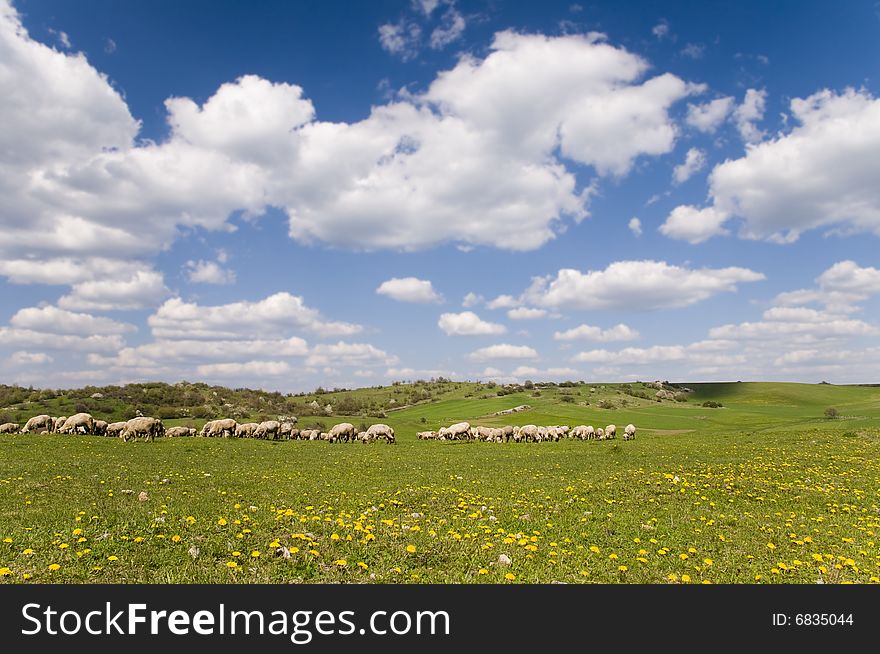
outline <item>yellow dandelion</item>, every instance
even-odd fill
[[[489,570],[485,568],[481,568],[478,572],[479,575],[484,575],[488,574]]]
[[[34,550],[30,548],[27,548],[21,553],[27,556],[33,555],[34,551]]]
[[[513,573],[506,573],[505,575],[505,579],[509,581],[513,581],[517,578],[516,577]]]
[[[228,561],[225,566],[231,569],[236,568],[238,567],[238,563],[234,561]]]
[[[119,560],[117,556],[113,555],[111,555],[107,557],[108,562],[109,561],[117,561]]]
[[[361,561],[357,563],[358,567],[359,567],[364,570],[367,570],[369,567],[365,562]]]
[[[13,574],[12,570],[8,567],[3,567],[1,568],[0,569],[0,577],[10,576]]]
[[[416,552],[416,548],[414,545],[410,544],[406,546],[406,551],[409,553],[414,553]]]
[[[226,526],[228,523],[226,519],[224,518],[220,518],[217,523],[218,525],[222,526]]]
[[[181,541],[181,537],[178,535],[176,534],[172,536],[171,539],[174,543],[177,543]]]
[[[600,552],[600,548],[594,545],[589,548],[591,552],[595,553],[599,553]]]
[[[59,570],[61,566],[57,563],[53,563],[48,566],[49,571],[55,571]]]
[[[620,565],[619,567],[618,565],[618,570],[622,572],[626,572],[628,569],[629,568],[625,565]]]

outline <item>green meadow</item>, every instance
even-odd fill
[[[361,407],[356,415],[299,415],[299,426],[385,422],[396,429],[397,445],[192,438],[129,443],[103,437],[20,434],[0,436],[0,579],[4,583],[472,583],[879,583],[880,575],[880,387],[762,383],[681,384],[693,390],[679,401],[654,399],[654,390],[645,384],[540,385],[503,394],[494,385],[449,382],[320,393],[320,405]],[[482,425],[551,424],[637,425],[636,440],[499,443],[418,441],[415,433],[463,420]],[[106,412],[63,394],[22,397],[2,410],[8,419],[20,421],[38,413],[65,414],[82,402],[99,418],[120,419],[136,405],[110,391],[96,401]],[[268,415],[264,405],[279,402],[295,410],[316,396],[245,401],[240,393],[229,404],[240,422]],[[204,423],[191,415],[166,418],[165,425]],[[529,409],[502,417],[494,414],[523,404]]]

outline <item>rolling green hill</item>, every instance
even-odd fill
[[[300,426],[324,428],[344,420],[362,426],[381,421],[391,425],[402,438],[414,437],[416,431],[431,430],[462,420],[489,426],[512,424],[636,424],[640,430],[663,432],[698,431],[702,432],[761,431],[813,427],[830,422],[824,411],[833,406],[839,415],[835,422],[857,429],[880,426],[880,388],[871,386],[753,382],[669,384],[662,387],[679,398],[658,400],[654,383],[596,384],[573,382],[499,386],[493,383],[455,382],[441,379],[348,390],[323,390],[295,395],[183,382],[176,384],[150,383],[56,391],[0,386],[0,422],[22,422],[36,414],[69,415],[83,410],[109,422],[131,418],[138,412],[162,418],[168,426],[182,424],[199,427],[208,419],[231,416],[241,422],[298,416]],[[525,411],[504,415],[494,414],[520,406],[529,406]]]

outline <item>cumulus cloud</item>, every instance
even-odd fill
[[[459,313],[443,313],[438,320],[438,326],[445,334],[453,336],[484,335],[495,335],[505,333],[506,329],[503,325],[482,320],[478,315],[470,311],[466,311]]]
[[[438,303],[443,301],[442,296],[436,292],[430,280],[422,280],[415,277],[407,277],[405,278],[393,278],[382,283],[376,290],[377,294],[386,296],[397,301],[415,303]]]
[[[54,358],[45,353],[41,352],[15,351],[8,360],[11,365],[20,366],[39,366],[54,362]]]
[[[628,228],[634,236],[639,237],[643,234],[641,220],[637,217],[632,217],[628,223]]]
[[[100,311],[141,309],[156,306],[170,293],[165,285],[163,275],[157,271],[147,270],[137,270],[127,277],[112,279],[101,279],[77,283],[73,285],[71,293],[61,297],[58,302],[60,307],[72,310],[96,310]]]
[[[398,358],[370,344],[362,343],[349,343],[341,341],[334,344],[320,344],[314,347],[306,361],[306,365],[315,366],[340,365],[362,367],[372,365],[382,365],[389,366],[397,363]]]
[[[441,49],[461,38],[466,28],[466,21],[464,17],[454,6],[450,6],[442,17],[441,24],[432,31],[429,42],[432,49]]]
[[[748,89],[742,103],[734,110],[733,115],[737,128],[743,140],[749,143],[759,143],[766,133],[758,128],[755,123],[763,119],[766,103],[766,90]]]
[[[526,307],[519,307],[508,310],[507,315],[511,320],[531,320],[545,317],[549,314],[546,310],[542,309]]]
[[[0,261],[19,261],[18,276],[23,262],[101,258],[142,264],[124,283],[111,274],[84,281],[60,305],[71,310],[146,307],[163,299],[164,283],[146,262],[191,229],[231,231],[230,215],[260,216],[267,206],[280,207],[289,217],[289,236],[304,243],[320,242],[355,249],[419,249],[449,242],[517,250],[533,250],[556,236],[568,220],[584,219],[596,180],[579,185],[572,168],[591,166],[597,177],[625,175],[640,157],[662,155],[673,149],[678,131],[668,109],[681,99],[703,89],[668,73],[648,78],[649,63],[633,53],[606,43],[598,34],[557,36],[499,32],[484,57],[465,55],[418,93],[401,94],[357,122],[323,122],[301,87],[248,75],[222,85],[203,104],[182,96],[165,101],[170,134],[161,142],[137,141],[140,127],[120,95],[83,55],[58,52],[30,38],[10,4],[0,1],[0,77],[7,92],[1,109],[0,189],[5,205],[0,211]],[[405,23],[381,31],[386,48],[403,52],[415,30]],[[435,43],[449,42],[461,24],[449,6],[450,23]],[[206,265],[203,274],[219,279]]]
[[[673,182],[676,184],[682,184],[697,172],[704,168],[706,164],[706,153],[698,148],[690,148],[686,154],[685,161],[673,169]]]
[[[576,369],[568,367],[553,367],[542,369],[530,366],[520,366],[511,371],[511,376],[515,378],[522,379],[530,377],[544,381],[571,379],[579,374]]]
[[[530,347],[526,346],[519,346],[507,344],[498,344],[478,349],[468,355],[468,358],[474,361],[483,361],[507,359],[533,359],[538,357],[537,351]]]
[[[701,209],[688,205],[680,205],[672,210],[664,223],[659,227],[659,231],[667,237],[678,240],[684,240],[694,244],[699,244],[715,236],[724,235],[729,232],[723,226],[728,217],[725,213],[720,212],[713,207],[708,207]]]
[[[847,314],[862,310],[855,304],[880,293],[880,270],[873,267],[862,267],[852,260],[845,260],[834,264],[816,279],[817,287],[809,289],[801,289],[781,293],[774,299],[774,303],[781,306],[799,306],[811,304],[820,304],[825,306],[827,311],[839,314]]]
[[[506,308],[515,308],[520,304],[519,300],[510,295],[504,294],[498,296],[491,301],[487,302],[486,307],[491,310]]]
[[[0,327],[0,346],[27,347],[62,351],[85,352],[114,352],[123,347],[124,342],[121,336],[115,334],[83,336],[68,334],[61,334],[10,327]]]
[[[286,375],[292,370],[288,362],[278,361],[250,361],[242,363],[227,363],[205,364],[196,367],[196,374],[203,378],[237,378],[255,378],[259,379],[268,376],[275,376]]]
[[[31,330],[55,334],[70,334],[84,336],[97,335],[123,334],[137,330],[133,325],[116,321],[107,317],[95,316],[89,314],[72,312],[52,306],[21,308],[10,318],[10,325],[18,329]]]
[[[422,31],[420,26],[412,20],[404,18],[395,23],[386,23],[379,26],[378,30],[379,40],[382,48],[391,54],[398,56],[404,61],[410,60],[417,55]]]
[[[347,335],[361,332],[362,326],[350,323],[325,321],[318,310],[306,306],[302,297],[280,292],[258,301],[243,301],[220,305],[206,306],[176,298],[168,299],[147,320],[154,336],[161,339],[225,339],[236,338],[253,339],[276,336],[294,329],[301,329],[324,335]]]
[[[743,219],[738,233],[742,238],[767,240],[779,243],[792,243],[806,230],[826,227],[843,234],[862,232],[880,233],[880,186],[875,182],[880,176],[880,158],[874,156],[880,147],[880,102],[867,92],[849,89],[839,94],[825,89],[806,98],[795,98],[790,103],[792,117],[798,124],[787,133],[748,147],[744,157],[727,161],[715,167],[709,178],[712,211],[700,215],[702,226],[699,233],[719,232],[722,222],[736,217]],[[692,215],[698,209],[690,208],[685,213]]]
[[[536,278],[523,296],[530,304],[548,308],[649,310],[689,306],[723,292],[735,292],[738,284],[765,279],[763,274],[740,267],[692,269],[659,261],[621,261],[610,264],[605,270],[583,272],[572,269],[560,269],[555,277],[550,276]]]
[[[484,302],[484,298],[483,296],[473,292],[468,292],[464,297],[461,305],[465,308],[470,308],[478,305]]]
[[[201,260],[197,261],[190,260],[186,264],[186,270],[189,281],[193,283],[198,283],[222,285],[235,283],[236,275],[234,271],[229,269],[223,268],[218,262]]]
[[[727,96],[713,100],[709,102],[700,104],[694,104],[688,103],[687,110],[686,123],[700,131],[706,133],[714,133],[718,128],[728,117],[733,109],[735,102],[735,98],[731,96]]]
[[[578,326],[564,331],[556,331],[553,336],[555,340],[562,341],[587,340],[601,342],[626,341],[635,340],[640,337],[639,332],[625,324],[620,323],[610,328],[605,329],[595,326],[584,324]]]

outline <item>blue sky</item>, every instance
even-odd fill
[[[196,380],[291,391],[444,375],[461,379],[710,380],[877,381],[880,362],[878,238],[880,228],[880,115],[877,74],[880,46],[880,4],[873,2],[715,2],[545,3],[432,0],[392,2],[48,2],[0,0],[0,197],[0,364],[4,382],[56,387],[148,380]]]

